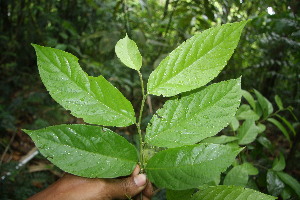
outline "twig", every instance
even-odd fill
[[[17,131],[16,130],[13,134],[13,135],[10,140],[3,153],[1,157],[0,163],[0,167],[1,166],[4,159],[4,157],[9,149],[10,147],[10,146],[14,140],[14,139],[16,135]]]

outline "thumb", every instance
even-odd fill
[[[126,199],[130,197],[136,196],[137,194],[141,193],[146,186],[147,181],[146,176],[145,174],[137,174],[139,173],[139,169],[137,166],[136,168],[131,176],[126,178],[120,179],[116,179],[112,182],[110,182],[109,187],[110,189],[111,187],[111,197],[114,198],[122,199]]]

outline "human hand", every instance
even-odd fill
[[[150,200],[153,194],[153,188],[150,182],[146,178],[145,174],[139,174],[140,168],[141,167],[137,166],[129,177],[123,178],[108,179],[98,178],[93,179],[80,177],[74,175],[68,174],[64,175],[63,177],[43,191],[29,198],[28,200],[70,200],[102,200],[125,199],[130,199],[131,197],[138,200],[142,196],[144,200]]]

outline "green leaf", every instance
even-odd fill
[[[271,103],[270,104],[269,100],[264,97],[261,93],[256,90],[254,90],[256,96],[258,100],[259,104],[261,107],[263,115],[263,118],[266,119],[273,111],[273,107]]]
[[[200,142],[203,143],[210,143],[219,144],[223,144],[238,140],[238,138],[233,136],[230,136],[223,135],[219,136],[211,137],[205,139]]]
[[[257,125],[258,129],[258,133],[262,133],[266,130],[266,126],[263,124],[260,123]]]
[[[279,178],[273,170],[268,170],[266,179],[268,192],[272,195],[275,196],[279,196],[279,195],[282,191],[285,186],[284,184]]]
[[[290,138],[289,134],[285,127],[277,120],[273,118],[268,118],[267,121],[268,121],[275,125],[284,135],[288,140],[289,141],[291,141]]]
[[[280,120],[284,122],[284,123],[290,130],[294,135],[295,136],[296,136],[296,132],[294,128],[290,122],[288,121],[283,117],[278,114],[274,115],[279,118],[280,119],[282,119]]]
[[[240,83],[240,79],[232,79],[234,80],[225,81],[211,85],[207,87],[201,88],[194,92],[183,95],[183,97],[179,99],[171,99],[166,102],[163,108],[159,109],[150,122],[147,128],[146,135],[146,142],[155,146],[168,147],[175,147],[190,144],[194,144],[205,138],[215,135],[230,123],[240,103],[241,94]]]
[[[259,173],[258,169],[251,164],[252,163],[246,162],[241,165],[240,166],[250,175],[257,175]]]
[[[275,95],[275,101],[279,109],[280,110],[284,109],[283,106],[283,104],[281,98],[277,95]]]
[[[236,131],[240,125],[238,119],[237,121],[236,117],[232,118],[232,121],[230,122],[230,126],[234,132],[235,131]]]
[[[243,106],[242,104],[236,113],[236,118],[239,120],[243,120],[250,119],[257,120],[261,117],[255,113],[257,112],[255,112],[251,109],[249,105],[243,104]]]
[[[257,139],[258,142],[263,146],[268,149],[272,150],[273,148],[273,146],[270,140],[267,138],[263,136],[259,136]]]
[[[80,176],[92,178],[96,177],[101,178],[111,178],[128,175],[133,171],[137,163],[137,153],[135,147],[129,143],[126,139],[113,132],[108,129],[103,129],[100,127],[88,125],[65,125],[51,126],[43,129],[35,130],[24,130],[32,139],[43,155],[54,164],[66,172]]]
[[[278,158],[275,158],[273,164],[272,169],[275,171],[280,171],[284,170],[285,166],[286,166],[285,159],[282,153],[280,152],[279,160]]]
[[[285,187],[282,191],[280,195],[281,196],[283,200],[290,200],[293,194],[292,195],[292,191],[290,187]]]
[[[242,90],[242,95],[247,101],[251,106],[253,109],[254,110],[256,110],[256,105],[255,101],[253,97],[248,91],[244,90]]]
[[[225,177],[223,185],[232,185],[239,186],[243,186],[243,187],[247,185],[249,176],[246,169],[244,168],[240,165],[233,167],[227,174]]]
[[[136,70],[139,71],[142,65],[142,57],[135,42],[132,40],[126,35],[125,38],[119,40],[116,45],[115,47],[115,51],[117,56],[122,62],[122,63],[128,67]]]
[[[300,196],[300,183],[294,178],[288,174],[283,172],[276,172],[276,173],[283,182],[292,188],[297,195],[299,198]]]
[[[183,190],[171,190],[167,189],[166,192],[166,194],[167,200],[190,200],[195,191],[195,189]]]
[[[198,144],[196,145],[192,145],[164,150],[159,152],[150,159],[147,164],[146,169],[148,179],[159,187],[163,187],[175,190],[182,190],[194,188],[210,182],[228,167],[234,161],[236,156],[242,149],[238,147],[229,145],[209,144]]]
[[[121,92],[112,85],[101,76],[97,77],[90,77],[82,70],[78,63],[78,59],[73,55],[63,51],[47,47],[43,47],[38,45],[33,45],[36,51],[39,71],[42,80],[53,99],[55,100],[66,109],[71,111],[71,114],[79,118],[83,118],[84,121],[88,123],[109,126],[127,126],[135,123],[135,114],[131,103],[123,96]]]
[[[238,23],[229,23],[206,30],[201,33],[194,36],[182,44],[169,54],[151,74],[148,83],[148,94],[161,95],[169,97],[177,94],[195,89],[205,85],[217,76],[221,70],[222,70],[233,53],[238,43],[242,31],[247,21],[243,21]]]
[[[200,191],[193,195],[192,200],[226,200],[224,199],[233,200],[273,200],[278,198],[271,196],[270,196],[251,189],[245,188],[238,186],[230,186],[221,185],[217,186],[212,186]]]
[[[254,141],[256,138],[258,134],[259,130],[257,126],[255,124],[254,120],[247,120],[242,124],[243,125],[239,127],[237,137],[239,138],[239,142],[237,142],[241,145],[245,145],[250,143]]]

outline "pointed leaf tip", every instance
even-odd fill
[[[244,21],[235,23],[226,24],[208,29],[199,34],[196,35],[184,42],[167,56],[151,74],[148,83],[148,94],[161,95],[168,97],[173,96],[177,94],[195,89],[205,85],[217,76],[227,63],[237,46],[239,40],[243,29],[247,21]]]
[[[66,109],[71,111],[71,114],[78,118],[82,118],[85,122],[93,124],[109,126],[117,126],[119,127],[131,125],[135,122],[135,114],[131,103],[125,98],[121,92],[110,83],[102,76],[96,77],[89,76],[83,71],[78,62],[78,58],[71,54],[57,49],[35,45],[33,45],[36,52],[39,71],[42,80],[51,97]]]
[[[26,130],[26,132],[32,139],[43,155],[54,164],[66,172],[80,176],[92,178],[112,178],[129,175],[135,167],[138,159],[136,148],[124,138],[113,131],[96,126],[77,124],[71,125],[63,125],[51,126],[43,129],[35,130]]]
[[[117,56],[121,61],[122,63],[128,67],[136,70],[139,71],[142,65],[142,57],[135,42],[129,38],[127,34],[126,35],[126,36],[118,41],[115,47],[115,51]]]

